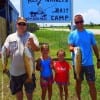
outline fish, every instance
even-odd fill
[[[74,57],[74,61],[75,67],[74,65],[75,68],[75,72],[77,80],[78,79],[80,79],[80,75],[82,68],[81,64],[82,60],[82,55],[80,47],[75,47],[74,52],[75,56]]]
[[[8,72],[7,68],[8,58],[6,46],[5,48],[3,45],[1,53],[1,58],[2,62],[3,70],[4,73]]]
[[[23,56],[24,63],[27,76],[26,82],[30,82],[28,83],[32,82],[32,75],[35,71],[34,66],[34,59],[33,54],[31,50],[32,49],[27,48],[29,47],[24,47]]]

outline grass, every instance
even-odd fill
[[[67,55],[67,58],[70,58],[70,53],[67,46],[68,46],[67,43],[68,32],[62,31],[58,32],[60,31],[56,31],[50,30],[49,31],[45,29],[42,29],[38,31],[34,34],[36,34],[38,38],[41,43],[44,42],[45,42],[49,43],[50,47],[50,54],[52,57],[56,57],[56,53],[58,49],[62,48],[66,51]],[[3,82],[4,80],[3,87],[4,85],[3,91],[4,95],[4,99],[3,100],[12,100],[16,100],[15,97],[16,96],[12,96],[9,89],[9,78],[7,76],[2,74],[2,69],[1,67],[0,70],[0,86],[2,86],[2,75],[3,75],[4,79]],[[67,100],[76,100],[75,89],[74,90],[75,82],[73,78],[73,70],[71,70],[70,73],[70,78],[69,93],[69,99]],[[40,84],[38,83],[40,83],[39,80],[39,72],[36,71],[36,84],[37,84],[36,88],[34,92],[33,100],[40,100],[41,92]],[[82,95],[82,100],[91,100],[89,94],[88,85],[87,87],[87,83],[84,79],[82,86],[82,92],[81,97]],[[96,74],[96,83],[97,93],[97,97],[98,99],[96,100],[100,100],[100,70],[98,70],[95,66]],[[57,86],[54,82],[53,87],[53,93],[52,100],[59,100],[59,95]],[[97,35],[96,38],[98,45],[100,44],[100,35]],[[2,88],[0,88],[0,100],[1,100],[1,98]],[[36,58],[39,57],[40,53],[36,53]],[[94,55],[94,62],[96,66],[96,60]],[[26,98],[24,95],[24,100],[26,100]],[[0,67],[1,65],[1,60],[0,62]],[[71,63],[70,60],[69,63]]]
[[[40,43],[47,42],[45,43],[49,43],[50,47],[50,52],[52,57],[53,55],[53,57],[57,55],[56,54],[57,50],[61,48],[67,50],[68,51],[66,47],[67,45],[67,40],[68,32],[62,31],[59,32],[59,31],[48,30],[44,29],[46,30],[42,29],[40,30],[35,33],[39,39]]]
[[[94,26],[89,25],[85,25],[85,28],[90,29],[100,29],[100,25],[92,25]]]

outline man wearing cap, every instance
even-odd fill
[[[15,33],[11,34],[7,37],[3,46],[4,47],[6,47],[7,51],[8,52],[10,57],[11,57],[10,75],[11,75],[10,83],[10,87],[12,94],[15,94],[17,99],[18,100],[23,100],[23,86],[25,87],[26,97],[27,95],[27,100],[32,100],[32,96],[35,86],[36,88],[35,83],[35,76],[33,73],[33,81],[30,83],[26,83],[25,81],[27,77],[26,74],[24,65],[23,56],[24,47],[27,43],[27,46],[31,48],[33,52],[34,51],[38,51],[39,49],[39,43],[37,37],[35,36],[36,35],[27,31],[27,23],[26,19],[22,18],[24,17],[19,17],[16,22],[17,31]],[[4,71],[7,69],[3,69]]]

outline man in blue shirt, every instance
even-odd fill
[[[81,91],[81,85],[83,78],[84,80],[84,74],[86,77],[86,79],[88,83],[89,87],[90,95],[92,100],[97,100],[97,96],[95,84],[95,72],[94,68],[93,59],[92,48],[96,56],[97,60],[97,66],[99,69],[100,65],[100,59],[99,52],[97,47],[95,38],[92,32],[88,31],[89,30],[84,29],[84,24],[83,26],[84,21],[82,15],[76,15],[74,19],[76,26],[76,30],[72,31],[69,35],[68,40],[69,48],[72,53],[73,65],[74,73],[74,77],[76,80],[76,91],[78,99],[79,100],[81,100],[81,95],[80,97]],[[82,61],[81,66],[82,64],[82,70],[80,74],[80,79],[77,79],[76,77],[74,65],[74,51],[75,47],[80,47],[82,55]]]

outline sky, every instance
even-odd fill
[[[90,24],[88,23],[93,22],[95,24],[100,24],[100,0],[73,0],[73,16],[77,14],[82,14],[83,15],[85,24]],[[10,0],[13,4],[15,7],[19,12],[20,14],[20,0]]]

